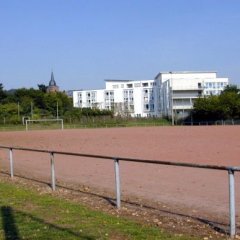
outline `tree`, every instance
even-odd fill
[[[240,90],[240,89],[238,89],[237,85],[227,85],[221,94],[224,94],[229,92],[239,94]]]
[[[208,96],[210,97],[198,98],[194,103],[194,109],[192,113],[192,118],[193,116],[194,121],[214,121],[225,118],[224,117],[224,110],[221,105],[218,96]]]
[[[38,86],[39,90],[43,92],[44,93],[48,92],[47,91],[47,86],[44,84],[38,84]]]
[[[0,83],[0,102],[2,102],[7,96],[6,91],[5,93],[3,85],[4,84]]]
[[[20,110],[22,109],[18,109],[18,105],[15,103],[9,103],[1,105],[0,106],[0,119],[3,120],[4,124],[5,122],[12,123],[16,123],[20,121],[20,119],[18,117],[18,110],[22,111]]]
[[[196,121],[211,121],[231,119],[240,119],[240,90],[234,85],[228,85],[222,92],[219,96],[211,96],[197,99],[194,104],[194,109],[192,112],[192,116],[195,122]]]
[[[239,90],[235,85],[226,87],[219,97],[220,105],[224,108],[225,112],[225,119],[239,119],[240,117],[240,92]]]

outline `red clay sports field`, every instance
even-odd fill
[[[92,129],[38,131],[18,132],[0,132],[0,145],[14,146],[32,148],[103,155],[127,157],[144,159],[174,161],[204,164],[234,166],[240,166],[240,126],[193,126],[188,127],[160,127],[130,128]],[[220,171],[169,166],[165,166],[137,163],[120,162],[121,188],[123,196],[132,196],[144,199],[150,204],[154,202],[160,202],[179,212],[186,211],[200,217],[213,217],[228,218],[228,174],[224,171]],[[114,166],[112,161],[107,160],[65,156],[57,155],[55,159],[57,179],[72,184],[81,184],[111,192],[114,192]],[[14,152],[14,166],[16,174],[49,182],[50,174],[49,155],[29,152]],[[237,221],[240,208],[240,173],[236,173],[236,199]],[[9,167],[7,150],[0,149],[0,165],[5,170]]]

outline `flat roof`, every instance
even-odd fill
[[[106,79],[103,81],[108,82],[127,82],[142,81],[154,81],[154,79],[150,79],[136,80],[124,80],[110,79]]]
[[[100,89],[83,89],[77,90],[73,90],[73,92],[87,91],[92,92],[93,91],[106,90],[102,88]]]
[[[110,79],[104,79],[105,82],[111,81],[115,81],[124,82],[135,81],[133,80],[124,80]]]
[[[185,74],[200,73],[217,73],[217,71],[165,71],[163,72],[159,72],[155,77],[155,79],[159,77],[159,75],[164,74]]]
[[[160,72],[160,74],[181,74],[196,73],[217,73],[217,71],[167,71],[169,72],[165,71],[164,72]]]

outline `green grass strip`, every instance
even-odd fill
[[[83,239],[87,240],[98,239],[165,239],[184,240],[193,238],[183,236],[179,237],[163,232],[158,228],[144,225],[136,222],[90,209],[79,204],[71,202],[70,200],[64,200],[50,194],[41,194],[32,190],[16,185],[10,183],[0,182],[0,239],[6,239],[8,240],[19,239]]]

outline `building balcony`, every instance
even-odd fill
[[[174,86],[172,90],[174,91],[172,92],[179,91],[202,91],[204,90],[204,86],[199,86],[193,85],[191,86],[185,86],[187,87],[183,86]]]
[[[189,110],[193,108],[193,106],[189,104],[190,105],[181,105],[173,106],[173,110]]]
[[[203,95],[201,94],[195,93],[197,94],[173,94],[173,97],[171,98],[176,99],[186,99],[195,98],[195,99],[200,97]]]

